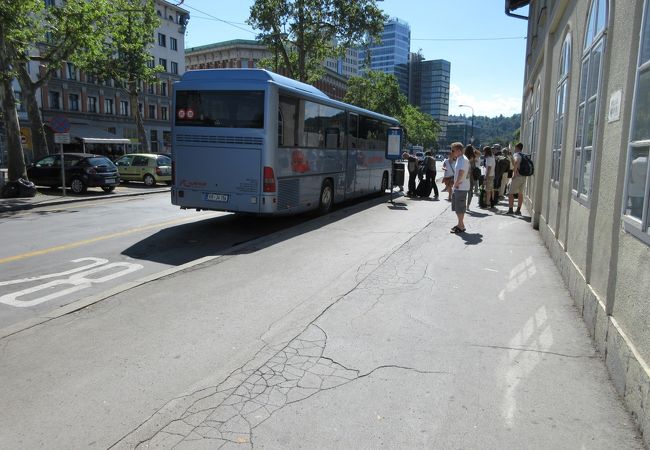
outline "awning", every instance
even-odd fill
[[[84,124],[71,123],[69,134],[73,137],[79,139],[82,143],[87,144],[130,144],[133,142],[129,139],[123,138],[118,138],[113,134],[101,129]]]

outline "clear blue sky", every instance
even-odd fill
[[[476,115],[497,116],[501,114],[508,116],[521,111],[527,21],[505,16],[503,0],[384,0],[378,4],[388,14],[408,22],[411,28],[411,51],[421,50],[426,59],[443,59],[451,61],[450,114],[471,116],[470,108],[459,108],[460,103],[472,106]],[[191,12],[184,45],[191,47],[234,39],[254,39],[256,34],[246,23],[253,0],[185,0],[181,6]],[[515,12],[527,15],[527,7]]]

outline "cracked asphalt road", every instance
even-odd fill
[[[396,210],[382,204],[354,211],[343,210],[319,219],[321,227],[305,224],[230,256],[123,293],[91,307],[3,340],[0,352],[0,395],[8,406],[0,411],[0,448],[188,448],[644,448],[630,418],[620,403],[582,322],[538,236],[525,221],[498,215],[467,219],[468,237],[448,234],[454,220],[447,203],[403,200],[407,209]]]

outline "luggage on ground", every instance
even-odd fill
[[[428,178],[423,178],[418,184],[416,190],[416,196],[421,197],[429,197],[433,188],[432,183]]]

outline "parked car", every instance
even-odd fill
[[[420,161],[423,161],[424,159],[424,152],[420,151],[416,151],[415,154],[416,158]]]
[[[106,192],[112,192],[119,183],[120,175],[117,168],[110,159],[104,156],[84,153],[64,153],[65,184],[70,187],[73,193],[78,194],[85,193],[88,187],[99,187]],[[28,178],[36,185],[55,187],[61,187],[61,154],[51,154],[30,165],[27,170]]]
[[[127,154],[120,158],[115,163],[119,170],[121,179],[126,182],[131,181],[142,181],[148,186],[153,186],[160,182],[171,184],[171,164],[172,160],[169,156],[158,154]]]

